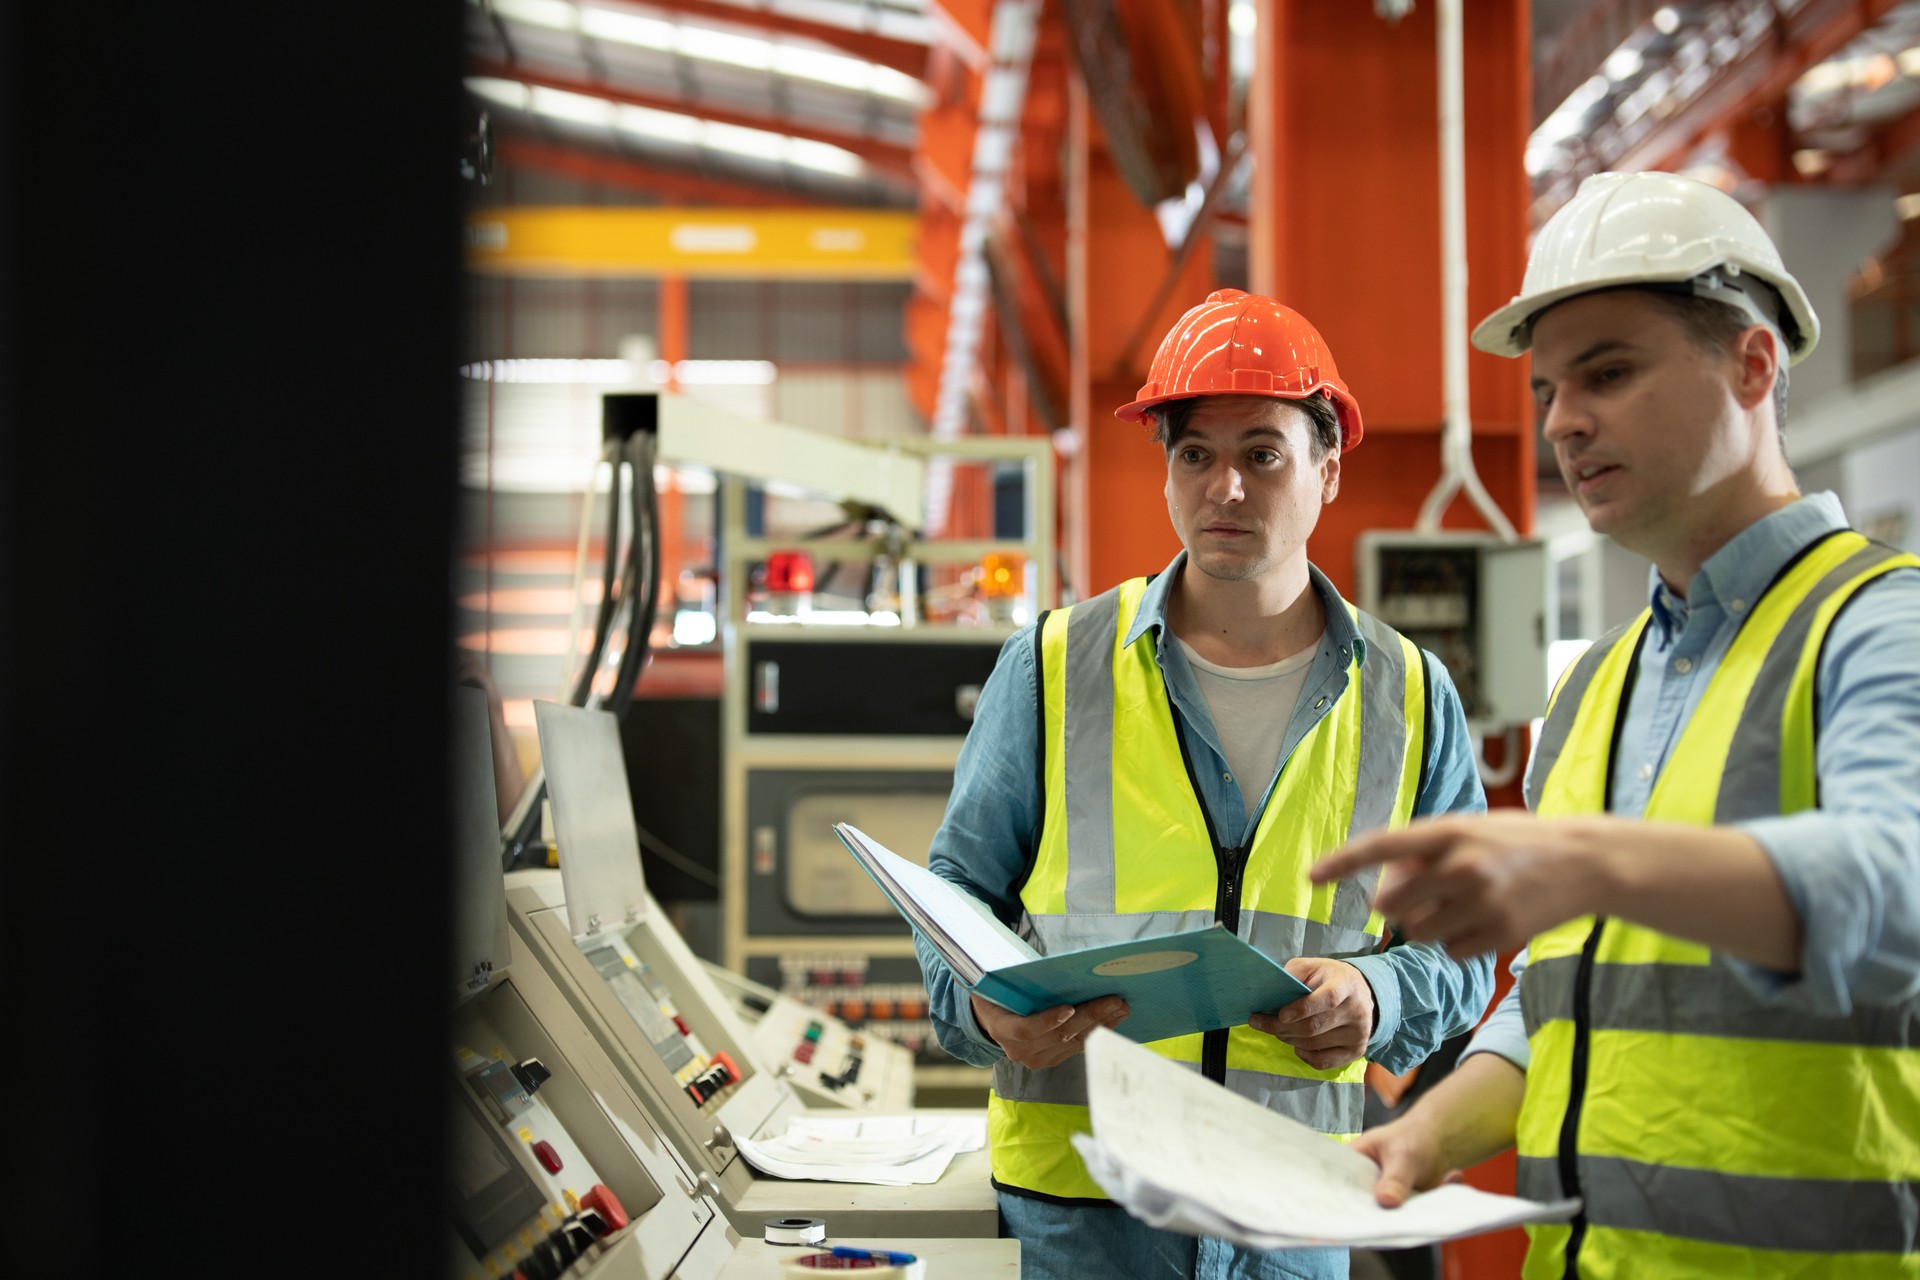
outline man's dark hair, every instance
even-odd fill
[[[1331,400],[1318,394],[1299,399],[1289,399],[1284,402],[1299,406],[1311,420],[1311,444],[1313,461],[1318,463],[1330,452],[1338,451],[1341,441],[1341,429],[1335,408]],[[1188,420],[1202,397],[1189,397],[1161,403],[1149,409],[1155,423],[1151,437],[1170,453],[1181,437],[1186,434]]]
[[[1740,309],[1711,298],[1659,290],[1644,290],[1676,320],[1696,347],[1711,354],[1729,353],[1736,337],[1757,321]],[[1784,429],[1787,417],[1788,351],[1783,338],[1779,343],[1780,361],[1773,394],[1776,419],[1783,455],[1785,451]]]

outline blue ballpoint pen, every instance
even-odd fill
[[[836,1245],[831,1249],[832,1257],[859,1258],[900,1266],[908,1265],[917,1260],[915,1254],[885,1250],[869,1250],[850,1246]]]

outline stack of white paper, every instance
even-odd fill
[[[1563,1220],[1579,1210],[1578,1200],[1543,1204],[1454,1184],[1416,1195],[1400,1208],[1382,1209],[1373,1198],[1378,1167],[1368,1158],[1292,1120],[1279,1116],[1108,1030],[1095,1029],[1087,1044],[1087,1082],[1094,1133],[1072,1139],[1096,1182],[1133,1215],[1159,1228],[1228,1239],[1258,1249],[1319,1246],[1410,1247],[1531,1222]]]
[[[757,1170],[781,1178],[901,1186],[936,1182],[957,1154],[983,1148],[986,1138],[985,1115],[966,1116],[905,1115],[899,1116],[807,1116],[794,1118],[780,1137],[757,1140],[737,1139],[738,1151]]]

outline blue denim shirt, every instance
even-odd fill
[[[990,906],[1000,920],[1015,926],[1022,910],[1012,887],[1030,865],[1045,801],[1038,779],[1038,682],[1030,625],[1007,641],[977,703],[974,723],[958,759],[952,796],[928,857],[931,870]],[[1492,956],[1456,962],[1435,944],[1411,944],[1348,960],[1368,979],[1377,1011],[1367,1056],[1397,1074],[1422,1061],[1446,1038],[1471,1028],[1486,1008],[1492,989]],[[1193,671],[1179,645],[1164,642],[1167,601],[1185,561],[1184,550],[1149,584],[1125,643],[1131,645],[1151,630],[1175,714],[1183,727],[1203,802],[1222,841],[1242,845],[1251,828],[1239,780],[1232,775]],[[1485,799],[1459,699],[1442,663],[1429,657],[1425,663],[1432,693],[1424,779],[1414,807],[1417,815],[1485,811]],[[1366,649],[1332,584],[1315,568],[1311,579],[1324,604],[1328,623],[1282,742],[1281,770],[1303,737],[1347,690],[1348,649]],[[1004,1052],[977,1028],[966,989],[931,948],[915,937],[937,1037],[945,1049],[970,1065],[991,1066]],[[1277,775],[1261,782],[1263,810]]]
[[[1911,673],[1920,648],[1920,571],[1896,570],[1863,588],[1832,625],[1816,674],[1820,809],[1738,823],[1771,857],[1803,926],[1801,972],[1785,976],[1733,959],[1734,967],[1757,993],[1786,1007],[1842,1015],[1858,1004],[1891,1004],[1920,994],[1920,682]],[[1833,493],[1809,495],[1749,526],[1707,560],[1682,599],[1668,590],[1655,570],[1650,575],[1652,622],[1638,664],[1613,768],[1613,813],[1639,817],[1672,749],[1748,612],[1790,557],[1818,536],[1847,526],[1845,514]],[[1530,1060],[1516,983],[1466,1050],[1495,1052],[1524,1069]],[[1524,950],[1511,966],[1517,980],[1527,964]]]

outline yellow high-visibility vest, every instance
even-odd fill
[[[1535,936],[1520,988],[1531,1053],[1517,1135],[1520,1194],[1535,1199],[1582,1196],[1584,1209],[1574,1222],[1533,1227],[1526,1277],[1920,1276],[1920,1003],[1819,1017],[1760,999],[1712,949],[1615,919],[1582,917]],[[1800,811],[1817,805],[1814,693],[1820,651],[1834,617],[1857,590],[1880,575],[1920,561],[1843,530],[1810,545],[1754,606],[1710,680],[1651,794],[1646,819],[1709,825]],[[1651,611],[1583,654],[1557,690],[1532,764],[1537,811],[1545,817],[1605,811],[1613,743]]]
[[[1124,645],[1148,581],[1139,578],[1083,603],[1046,614],[1036,631],[1042,687],[1045,808],[1037,855],[1020,892],[1023,933],[1043,955],[1225,922],[1274,959],[1367,954],[1379,949],[1384,925],[1369,903],[1376,875],[1315,887],[1305,877],[1311,863],[1363,831],[1405,825],[1413,812],[1425,740],[1426,674],[1418,649],[1382,623],[1349,607],[1361,640],[1347,657],[1349,686],[1291,752],[1246,850],[1226,850],[1223,868],[1179,738],[1150,632]],[[994,1181],[1004,1187],[1066,1200],[1106,1199],[1070,1143],[1070,1134],[1090,1131],[1083,1056],[1034,1071],[1003,1060],[996,1065],[988,1119]],[[1365,1059],[1327,1072],[1307,1066],[1284,1042],[1245,1026],[1153,1042],[1150,1049],[1199,1067],[1209,1040],[1223,1048],[1225,1085],[1333,1136],[1349,1137],[1360,1130]]]

